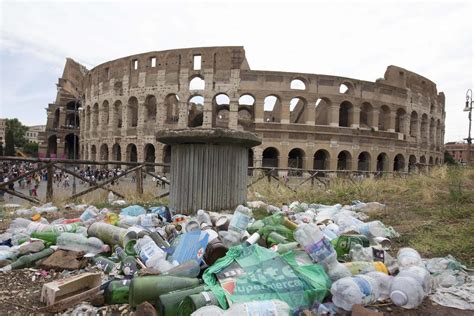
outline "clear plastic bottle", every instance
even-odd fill
[[[402,248],[398,251],[397,256],[398,263],[400,270],[401,270],[409,266],[417,265],[418,266],[424,267],[420,254],[414,249],[412,248]]]
[[[365,305],[373,303],[378,299],[380,291],[376,280],[369,276],[365,275],[359,275],[351,277],[347,277],[340,279],[333,283],[331,287],[332,301],[338,307],[351,312],[353,304],[360,304]]]
[[[365,261],[370,262],[375,261],[379,261],[384,263],[390,273],[393,274],[398,269],[398,265],[396,263],[394,259],[389,253],[382,249],[374,247],[364,247],[359,244],[353,244],[349,252],[349,256],[352,261]]]
[[[176,266],[166,260],[166,253],[154,242],[152,238],[146,235],[138,240],[135,246],[135,248],[140,258],[145,265],[150,268],[154,268],[162,273],[167,271]]]
[[[378,221],[373,221],[365,223],[358,225],[357,229],[360,233],[370,238],[377,237],[385,237],[385,226],[382,222]]]
[[[422,286],[415,278],[408,276],[402,276],[398,275],[391,281],[390,292],[390,297],[392,301],[395,305],[400,306],[407,309],[413,309],[419,306],[422,302],[424,298],[425,294]]]
[[[203,210],[201,209],[200,208],[197,212],[197,220],[200,224],[204,223],[210,226],[212,226],[212,222],[209,214]]]
[[[406,276],[411,277],[417,280],[421,285],[424,291],[425,295],[427,295],[431,292],[432,284],[432,278],[430,272],[426,269],[422,267],[413,265],[415,266],[410,266],[405,268],[399,272],[398,276]]]
[[[325,238],[323,233],[317,225],[313,224],[301,224],[294,233],[295,238],[305,250],[314,262],[321,263],[324,267],[329,277],[334,281],[344,277],[351,276],[350,271],[342,264],[337,261],[337,255],[330,241]]]
[[[379,301],[383,301],[389,298],[390,296],[390,287],[393,277],[393,276],[385,274],[385,273],[378,271],[374,271],[366,274],[366,276],[368,276],[372,278],[377,282],[379,290],[379,295],[378,299]]]
[[[110,252],[110,247],[104,244],[100,239],[93,237],[87,238],[81,234],[69,233],[66,232],[59,235],[56,242],[57,246],[61,249],[75,251],[83,251],[87,254],[97,254],[103,252]]]
[[[252,216],[252,213],[250,209],[242,205],[239,205],[236,209],[229,224],[229,229],[228,227],[229,232],[231,230],[236,232],[242,235],[243,233],[247,228]]]

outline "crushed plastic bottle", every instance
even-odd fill
[[[244,235],[251,219],[252,213],[250,209],[244,206],[239,205],[236,209],[230,221],[229,226],[227,231],[221,231],[220,234],[222,236],[222,240],[225,246],[229,248],[238,244],[240,244],[242,236]]]
[[[400,306],[407,309],[413,309],[419,306],[422,302],[424,298],[424,293],[422,285],[418,281],[412,277],[408,276],[403,276],[397,275],[392,281],[390,287],[390,297],[392,301],[395,305]]]
[[[402,248],[398,251],[397,255],[397,259],[400,270],[404,269],[404,268],[415,265],[419,266],[424,267],[422,260],[420,255],[415,249],[406,247],[407,248]]]
[[[166,260],[166,253],[160,248],[156,244],[151,237],[146,235],[138,240],[135,246],[136,251],[142,261],[147,267],[156,269],[162,273],[167,271],[174,267],[175,265]]]
[[[267,316],[286,316],[290,315],[291,310],[287,303],[279,300],[263,300],[261,301],[253,301],[242,303],[233,303],[227,310],[223,310],[217,306],[213,305],[203,307],[193,312],[191,315],[196,316],[205,316],[209,315],[222,316],[240,316],[244,315]]]
[[[373,303],[379,298],[380,292],[377,280],[376,280],[369,276],[365,275],[359,275],[351,277],[345,277],[334,282],[331,287],[332,301],[338,307],[348,311],[352,310],[353,305],[358,304],[365,305]]]
[[[201,209],[197,211],[197,220],[199,223],[200,224],[204,223],[210,226],[212,226],[211,218],[210,217],[208,213]]]
[[[393,276],[387,274],[383,272],[377,271],[373,271],[365,274],[365,275],[370,277],[374,279],[377,282],[379,290],[379,296],[377,300],[382,301],[387,300],[390,296],[390,286],[393,279]]]
[[[80,234],[70,233],[65,232],[61,234],[57,237],[57,246],[61,249],[81,252],[82,251],[88,254],[93,254],[95,255],[99,253],[106,252],[110,252],[110,247],[104,244],[100,239],[93,237],[87,238]]]

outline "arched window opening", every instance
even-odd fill
[[[175,124],[178,122],[179,118],[179,97],[175,94],[170,94],[165,98],[166,118],[166,123],[169,124]]]
[[[77,136],[72,133],[65,135],[64,144],[64,156],[68,159],[77,159],[79,156],[79,137]]]
[[[151,129],[154,127],[156,119],[157,111],[157,102],[155,96],[151,95],[147,97],[145,101],[145,115],[144,120],[145,118],[145,124],[147,129]]]
[[[213,101],[214,125],[216,127],[228,127],[229,120],[230,100],[228,96],[226,94],[220,93],[215,96]]]
[[[269,147],[264,150],[262,154],[262,167],[277,168],[278,168],[278,163],[279,153],[277,149],[273,147]]]
[[[359,154],[358,159],[358,171],[369,171],[370,169],[370,154],[367,152],[363,152]]]
[[[299,148],[294,148],[289,152],[288,157],[288,168],[293,169],[303,169],[303,165],[305,154],[303,150]],[[289,170],[288,175],[289,176],[296,176],[300,177],[304,174],[302,170]]]
[[[253,106],[255,103],[255,98],[252,96],[248,94],[243,94],[239,99],[239,105]]]
[[[91,129],[94,131],[96,131],[98,127],[99,123],[99,105],[96,103],[95,103],[92,108],[92,120],[91,125],[92,123]]]
[[[90,151],[90,159],[94,161],[98,160],[97,159],[97,153],[96,146],[94,145],[92,145]]]
[[[351,103],[347,101],[345,101],[341,103],[339,110],[339,126],[342,127],[350,127],[352,123],[351,115],[352,109],[353,107]]]
[[[109,152],[107,144],[102,144],[100,148],[100,159],[101,161],[105,161],[109,160]]]
[[[384,153],[380,153],[377,157],[377,163],[376,170],[379,172],[387,172],[389,169],[389,162],[388,155]]]
[[[403,155],[399,154],[395,156],[394,161],[393,171],[398,172],[403,172],[405,167],[405,159]]]
[[[429,125],[428,120],[428,116],[425,114],[422,115],[420,134],[421,132],[421,139],[423,144],[426,144],[428,141]]]
[[[372,128],[373,124],[372,114],[373,109],[371,104],[366,102],[364,102],[361,106],[359,123],[361,128]]]
[[[137,148],[135,144],[130,144],[127,146],[126,153],[127,161],[130,162],[137,162],[138,155],[137,154]]]
[[[352,94],[354,89],[352,84],[348,82],[343,82],[345,83],[340,84],[339,89],[339,93],[344,94]]]
[[[59,128],[60,113],[60,109],[58,108],[57,108],[54,113],[53,124],[53,128]]]
[[[411,114],[410,119],[410,136],[415,137],[417,137],[418,133],[418,117],[417,112],[413,111]]]
[[[189,90],[204,90],[205,88],[205,80],[202,78],[198,76],[193,78],[192,78],[189,83]]]
[[[330,103],[329,99],[325,98],[318,98],[315,104],[315,125],[328,125],[329,123],[329,109]]]
[[[351,156],[349,152],[347,151],[341,151],[338,156],[337,159],[337,170],[351,170]]]
[[[155,153],[155,148],[153,144],[146,144],[144,148],[144,152],[145,162],[151,163],[155,163],[155,158],[156,160]],[[152,172],[154,172],[155,168],[155,166],[151,165],[147,165],[146,167],[147,171]]]
[[[298,123],[302,124],[306,123],[306,101],[301,98],[297,97],[290,100],[290,123]]]
[[[329,168],[329,153],[325,150],[319,150],[315,152],[313,162],[313,169],[318,170],[328,170]]]
[[[171,146],[169,145],[165,145],[163,149],[163,162],[164,164],[168,164],[168,166],[164,166],[163,171],[165,175],[170,172],[170,168],[169,164],[171,163]]]
[[[128,127],[137,127],[138,123],[138,101],[136,97],[131,97],[128,102],[127,111]]]
[[[387,131],[390,125],[390,110],[387,105],[383,105],[380,109],[379,114],[379,124],[378,129],[381,131]]]
[[[274,122],[280,122],[280,116],[281,104],[280,100],[277,96],[272,95],[268,96],[264,99],[264,121],[269,123]]]
[[[203,113],[204,99],[203,97],[199,95],[194,95],[196,96],[191,97],[188,102],[188,127],[198,127],[203,125]]]
[[[403,133],[405,132],[404,128],[405,124],[405,120],[406,114],[405,110],[401,109],[398,109],[396,113],[395,128],[395,132],[399,133]]]
[[[302,80],[298,79],[293,79],[295,80],[292,80],[290,85],[290,89],[297,90],[306,90],[306,85]]]
[[[408,171],[411,172],[412,172],[416,170],[416,157],[415,155],[411,155],[409,156],[409,160]]]
[[[106,130],[109,124],[109,105],[108,101],[104,101],[100,110],[100,124],[101,128]]]

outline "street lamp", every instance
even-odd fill
[[[468,149],[467,158],[467,165],[470,166],[471,158],[471,145],[472,141],[471,134],[472,111],[473,107],[473,94],[471,89],[468,89],[466,93],[466,103],[465,107],[463,111],[468,112],[469,112],[468,119],[469,119],[469,123],[468,138],[466,138],[467,142],[467,151]]]

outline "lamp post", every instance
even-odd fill
[[[466,138],[467,142],[467,151],[468,149],[467,156],[467,165],[470,166],[471,160],[471,145],[472,141],[471,134],[472,111],[473,107],[473,94],[471,89],[468,89],[466,93],[466,104],[464,110],[465,112],[469,112],[468,116],[469,122],[468,137]]]

